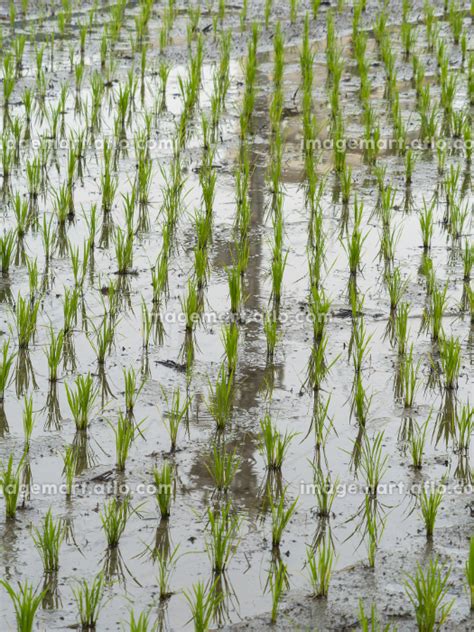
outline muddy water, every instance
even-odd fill
[[[163,177],[157,166],[167,169],[172,153],[169,140],[182,107],[177,78],[186,72],[185,14],[179,12],[166,56],[173,64],[166,95],[167,108],[152,128],[160,143],[156,152],[149,228],[138,233],[133,257],[137,275],[128,278],[115,345],[101,376],[88,336],[103,313],[100,289],[116,276],[113,243],[99,240],[84,291],[84,313],[74,334],[76,368],[65,367],[55,393],[50,390],[44,353],[50,322],[56,331],[63,325],[62,300],[73,279],[69,257],[56,255],[51,263],[34,346],[30,350],[27,386],[22,365],[7,392],[1,422],[0,457],[20,456],[23,449],[22,411],[25,392],[33,394],[36,422],[29,454],[32,482],[39,486],[62,481],[62,452],[66,444],[78,442],[63,386],[77,374],[92,371],[101,385],[104,407],[97,410],[81,450],[80,482],[117,482],[136,490],[139,484],[151,484],[153,467],[170,458],[176,466],[177,483],[169,522],[160,522],[154,496],[136,493],[133,500],[136,512],[131,516],[117,552],[108,553],[99,515],[106,497],[97,489],[70,499],[42,491],[25,500],[14,523],[1,520],[0,574],[12,582],[29,578],[35,585],[43,583],[41,560],[32,542],[32,525],[38,525],[49,506],[68,523],[68,537],[62,549],[56,590],[37,615],[41,629],[66,629],[78,623],[72,591],[76,581],[104,569],[110,579],[99,624],[100,630],[119,630],[132,607],[137,611],[151,608],[164,630],[192,627],[184,593],[197,581],[213,578],[208,556],[205,507],[217,502],[207,464],[215,424],[207,410],[208,380],[215,380],[223,353],[219,323],[203,322],[195,333],[196,358],[191,383],[181,371],[184,324],[164,322],[164,341],[143,354],[140,309],[142,298],[151,304],[150,270],[161,247]],[[264,504],[267,474],[258,446],[259,422],[268,406],[266,383],[273,381],[272,415],[280,430],[296,432],[284,464],[282,482],[290,499],[298,498],[297,510],[282,540],[281,555],[289,570],[289,611],[281,626],[310,608],[305,549],[325,530],[331,533],[338,560],[325,626],[354,625],[358,597],[378,596],[381,604],[393,600],[392,618],[405,617],[402,629],[411,629],[414,620],[403,590],[404,573],[426,558],[426,540],[414,497],[405,491],[381,495],[380,510],[387,519],[374,572],[366,569],[366,548],[357,529],[362,492],[337,497],[329,522],[318,519],[314,496],[303,487],[311,481],[315,455],[311,424],[314,395],[304,388],[312,331],[307,315],[307,214],[303,187],[298,59],[303,20],[289,25],[287,7],[275,7],[274,16],[284,21],[286,42],[283,187],[284,191],[285,247],[289,250],[281,311],[281,335],[273,365],[268,366],[262,323],[251,315],[265,311],[271,295],[271,224],[266,176],[269,145],[268,107],[272,86],[272,30],[261,33],[253,141],[250,146],[252,223],[249,267],[245,279],[246,306],[241,327],[235,399],[229,441],[242,460],[229,496],[242,519],[238,549],[221,584],[226,597],[216,625],[266,613],[272,605],[266,578],[272,561],[271,518]],[[438,185],[436,155],[420,154],[410,191],[405,188],[403,159],[389,153],[381,157],[397,190],[395,222],[402,230],[395,258],[408,282],[406,299],[411,303],[410,336],[423,378],[409,417],[393,391],[398,357],[386,338],[389,310],[383,263],[377,256],[380,231],[374,216],[378,188],[359,152],[350,155],[357,194],[364,203],[366,239],[359,288],[365,296],[364,314],[371,343],[362,377],[372,397],[367,432],[384,431],[383,451],[390,457],[384,483],[408,489],[412,483],[446,477],[451,486],[460,478],[459,463],[451,439],[446,443],[440,423],[454,403],[438,388],[428,386],[433,346],[429,334],[419,333],[426,292],[419,272],[422,254],[417,211]],[[324,387],[335,429],[329,435],[323,462],[334,478],[346,485],[356,482],[351,455],[359,428],[351,414],[352,362],[348,356],[351,328],[347,290],[348,278],[347,257],[340,241],[343,211],[330,151],[324,151],[318,169],[328,176],[322,201],[327,242],[327,291],[332,300],[332,316],[328,325],[328,362],[336,361]],[[225,267],[232,262],[235,184],[234,175],[242,85],[241,61],[247,35],[239,32],[237,8],[230,8],[224,25],[233,29],[231,80],[216,157],[217,179],[210,278],[206,293],[207,313],[227,314],[229,302]],[[445,330],[461,338],[463,359],[457,402],[466,402],[472,391],[473,334],[468,315],[459,308],[463,289],[460,249],[449,241],[442,223],[444,205],[438,204],[431,254],[440,283],[448,282],[449,309],[444,318]],[[458,599],[451,615],[453,625],[468,625],[468,599],[461,580],[472,523],[469,508],[472,496],[466,491],[443,500],[431,551],[453,567],[449,593]],[[196,172],[200,159],[199,116],[185,152],[185,196],[170,271],[170,295],[163,312],[177,314],[193,264],[192,212],[199,206],[201,193]],[[115,472],[114,424],[123,405],[123,367],[144,370],[147,378],[136,407],[135,418],[144,421],[122,476]],[[75,188],[76,220],[67,229],[72,244],[81,245],[89,231],[79,209],[100,201],[101,150],[87,147],[83,176]],[[87,8],[81,5],[64,37],[57,37],[53,69],[44,56],[48,81],[47,104],[57,104],[61,82],[75,83],[69,67],[69,45],[78,45],[77,25]],[[193,395],[187,427],[180,430],[177,453],[169,455],[169,439],[163,420],[166,409],[165,395],[178,386]],[[315,54],[315,101],[323,139],[329,110],[325,93],[324,6],[312,31]],[[363,133],[356,72],[348,56],[341,97],[348,134],[355,138]],[[425,464],[419,475],[411,467],[403,435],[410,423],[424,421],[433,408]],[[179,546],[179,557],[171,581],[172,597],[160,605],[152,548]],[[394,26],[394,46],[398,53],[400,98],[411,134],[419,130],[410,65],[401,61],[399,32]],[[1,329],[5,338],[12,323],[11,300],[28,290],[27,266],[19,264],[2,284]],[[391,125],[375,43],[370,34],[368,47],[374,104],[384,136],[390,136]],[[130,2],[117,52],[117,78],[124,79],[131,64],[128,39],[138,7]],[[160,85],[150,63],[143,104],[138,98],[129,135],[143,126],[143,112],[151,108]],[[34,46],[26,43],[24,69],[9,113],[22,116],[21,87],[34,83]],[[216,48],[208,32],[200,104],[208,109]],[[85,126],[76,103],[89,97],[86,80],[78,98],[72,88],[66,104],[65,127],[73,130]],[[85,60],[88,70],[98,66],[101,28],[110,13],[104,6],[90,37]],[[116,199],[131,189],[135,166],[133,149],[119,160],[119,188]],[[25,252],[45,268],[40,234],[29,232],[24,241]],[[106,92],[102,130],[113,130],[115,85]],[[65,151],[59,150],[49,173],[51,187],[64,181]],[[347,57],[350,51],[350,13],[348,9],[336,20]],[[472,189],[463,156],[452,155],[447,164],[460,164],[466,181],[465,200],[472,208]],[[159,17],[152,18],[150,29],[151,59],[158,59]],[[11,179],[14,191],[27,192],[24,162]],[[13,611],[2,597],[0,616],[4,626],[13,626]],[[51,216],[51,193],[39,200],[39,213]],[[15,226],[12,209],[2,207],[2,227]],[[48,129],[48,122],[37,119],[31,132],[36,138]],[[112,215],[116,226],[125,223],[119,201]],[[34,14],[18,24],[19,33],[37,22]],[[37,25],[39,34],[55,29],[53,19]],[[466,105],[463,73],[456,107]],[[317,605],[307,623],[325,620]],[[248,17],[258,16],[262,7],[253,2]],[[201,27],[211,24],[211,16],[203,11]],[[269,619],[265,616],[254,624],[260,630]],[[367,26],[375,8],[368,2]],[[439,85],[432,85],[433,98],[439,97]],[[449,26],[441,20],[441,32],[449,34]],[[451,63],[460,64],[454,46]],[[426,49],[424,32],[417,46]],[[344,600],[351,589],[350,610]],[[301,595],[295,606],[291,595]]]

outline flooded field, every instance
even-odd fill
[[[372,0],[253,2],[106,1],[0,1],[2,103],[0,267],[0,622],[5,630],[266,630],[471,630],[474,608],[474,506],[471,457],[474,343],[472,132],[474,96],[474,3],[459,0],[384,2]]]

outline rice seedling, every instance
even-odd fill
[[[352,276],[355,276],[360,267],[362,258],[362,251],[363,245],[368,235],[363,236],[360,229],[363,213],[363,204],[358,202],[357,197],[354,202],[354,223],[352,233],[344,247],[348,256],[349,265],[349,269]]]
[[[272,568],[269,574],[269,581],[272,598],[271,621],[272,623],[276,623],[278,615],[278,607],[284,590],[288,582],[288,574],[286,565],[279,559],[275,567]]]
[[[426,437],[429,422],[431,418],[431,412],[425,422],[421,425],[415,422],[414,427],[409,439],[409,449],[413,467],[417,469],[421,469],[425,449]]]
[[[411,344],[410,348],[403,361],[401,367],[403,387],[404,397],[404,404],[405,408],[412,408],[418,384],[418,375],[421,359],[415,365],[413,358],[413,344]]]
[[[144,381],[140,386],[137,383],[137,376],[135,371],[133,367],[127,369],[123,369],[124,385],[125,407],[126,412],[130,413],[134,410],[137,399],[144,385]]]
[[[398,306],[395,318],[395,331],[398,344],[398,354],[403,357],[406,352],[408,337],[408,323],[410,304],[406,302],[401,302]]]
[[[474,264],[474,246],[466,240],[465,245],[463,252],[463,279],[466,284],[470,282],[472,268]]]
[[[351,339],[349,347],[352,354],[354,371],[356,374],[361,373],[365,356],[367,356],[369,350],[369,346],[372,336],[367,334],[363,317],[362,317],[354,321]]]
[[[41,604],[44,597],[44,592],[38,592],[27,580],[23,583],[19,582],[17,591],[6,579],[0,579],[0,583],[5,589],[14,607],[17,630],[23,632],[31,632],[34,628],[36,613]]]
[[[359,623],[362,632],[389,632],[392,630],[395,632],[395,629],[389,624],[383,626],[379,621],[375,604],[372,604],[370,612],[370,618],[366,615],[363,603],[361,599],[359,602]]]
[[[312,463],[314,480],[314,491],[317,507],[317,512],[319,516],[327,518],[331,515],[333,503],[337,495],[337,491],[339,480],[337,479],[333,482],[329,471],[325,476],[322,469],[318,464]]]
[[[8,107],[11,96],[15,87],[16,82],[15,71],[15,67],[12,54],[9,52],[3,57],[3,88],[4,104],[7,109]]]
[[[459,375],[461,367],[461,345],[459,339],[452,337],[447,338],[442,338],[439,342],[440,363],[443,371],[446,388],[452,390],[457,388]]]
[[[5,393],[10,383],[11,371],[16,354],[14,352],[10,353],[10,339],[6,339],[3,343],[1,355],[0,370],[0,403],[3,403],[5,397]]]
[[[170,581],[171,575],[176,565],[178,557],[179,544],[170,553],[157,551],[156,554],[156,560],[158,567],[158,581],[160,601],[166,601],[172,594],[170,590]]]
[[[133,257],[134,245],[133,232],[129,232],[125,233],[122,229],[117,229],[115,233],[115,253],[117,264],[117,274],[124,275],[131,274],[133,267]]]
[[[61,329],[56,336],[52,327],[50,325],[50,343],[45,353],[47,359],[49,376],[49,381],[53,383],[57,382],[59,365],[63,355],[64,337],[64,333]]]
[[[283,533],[295,512],[298,501],[298,497],[286,507],[286,488],[284,488],[278,499],[275,503],[269,492],[269,502],[272,518],[272,548],[279,548],[283,534]]]
[[[313,329],[313,338],[316,343],[320,343],[323,339],[327,322],[328,321],[331,304],[331,300],[327,296],[323,288],[320,288],[314,281],[310,289],[309,304],[309,308]]]
[[[455,438],[458,452],[469,454],[471,436],[474,428],[474,411],[469,404],[466,404],[461,407],[460,413],[456,413],[456,420]]]
[[[95,340],[89,339],[89,341],[95,352],[97,357],[97,361],[100,366],[104,365],[107,356],[110,352],[114,341],[116,325],[110,317],[105,313],[101,325],[96,329],[94,324],[95,334]]]
[[[368,495],[365,496],[364,513],[368,543],[367,541],[367,550],[369,567],[374,569],[377,549],[378,548],[380,539],[385,528],[386,521],[384,517],[379,521],[376,501]]]
[[[433,214],[435,203],[434,199],[430,205],[427,204],[425,199],[423,199],[423,210],[419,218],[421,232],[422,234],[422,241],[423,247],[425,251],[429,250],[431,246],[432,237],[433,233]]]
[[[115,436],[116,462],[117,471],[125,471],[126,463],[131,445],[135,437],[135,431],[140,426],[136,426],[130,418],[125,416],[120,410],[116,426],[110,424]]]
[[[13,229],[0,236],[0,259],[2,276],[4,277],[8,276],[13,256],[14,249],[16,240],[16,233]]]
[[[77,586],[73,587],[73,594],[77,605],[80,623],[83,630],[91,630],[95,629],[102,606],[105,586],[104,574],[100,573],[90,582],[83,580],[77,583]]]
[[[174,476],[171,465],[166,460],[160,468],[155,468],[153,473],[155,488],[155,495],[162,519],[167,519],[170,514],[172,495],[172,491],[174,480]]]
[[[233,395],[233,375],[227,372],[224,364],[221,365],[214,387],[209,380],[209,397],[207,406],[211,415],[215,420],[217,429],[221,431],[225,429],[227,424],[230,419],[232,411]]]
[[[100,518],[107,542],[108,548],[116,548],[123,533],[126,527],[129,516],[131,512],[130,501],[129,497],[124,497],[122,500],[115,497],[105,504],[103,509],[100,514]]]
[[[434,490],[427,491],[426,486],[424,486],[419,497],[420,511],[425,524],[426,536],[430,540],[433,536],[434,528],[437,515],[440,506],[444,495],[441,486]]]
[[[311,547],[307,547],[307,563],[309,571],[309,577],[314,597],[327,597],[334,563],[335,559],[333,546],[328,538],[324,538],[318,546],[316,551]]]
[[[264,331],[266,339],[267,345],[267,359],[271,362],[273,359],[276,345],[279,337],[278,328],[278,322],[274,316],[273,312],[266,312],[264,320]]]
[[[297,433],[289,433],[287,430],[284,435],[279,432],[273,422],[268,412],[260,423],[260,435],[259,444],[260,450],[264,457],[268,469],[277,471],[281,470],[284,460],[292,440]]]
[[[352,397],[351,414],[354,413],[361,427],[365,427],[369,414],[372,398],[368,396],[362,380],[361,372],[356,374],[352,391]]]
[[[191,401],[190,397],[183,398],[179,389],[180,388],[174,389],[170,402],[165,394],[168,409],[165,414],[165,422],[170,438],[171,443],[170,450],[172,452],[176,451],[178,431],[183,421],[187,417]]]
[[[6,517],[10,519],[14,519],[16,514],[18,499],[20,492],[20,480],[23,457],[20,461],[15,470],[13,464],[13,455],[10,454],[7,465],[1,464],[0,477],[0,489],[4,497]]]
[[[448,589],[448,582],[450,574],[450,568],[445,572],[437,558],[432,558],[424,570],[418,563],[415,575],[408,575],[405,585],[406,593],[415,610],[416,621],[420,632],[433,632],[445,623],[454,604],[454,600],[447,601]]]
[[[235,375],[238,357],[238,352],[239,330],[237,324],[234,322],[223,325],[221,337],[223,344],[225,357],[227,362],[228,372],[230,374]]]
[[[236,550],[240,525],[240,519],[236,514],[232,515],[230,503],[226,503],[221,509],[213,510],[208,507],[207,512],[209,531],[209,536],[206,541],[206,546],[211,562],[213,571],[217,574],[224,572]]]
[[[441,289],[436,282],[431,293],[431,301],[427,311],[424,316],[424,325],[430,327],[433,340],[438,341],[441,334],[443,334],[442,318],[447,305],[447,282]]]
[[[45,573],[51,573],[56,572],[59,568],[60,549],[65,536],[65,530],[61,519],[54,521],[50,507],[44,519],[42,530],[35,528],[33,530],[33,540],[41,556]]]
[[[78,375],[74,383],[74,387],[67,384],[65,386],[67,399],[77,430],[81,431],[88,429],[91,414],[98,396],[98,389],[94,385],[94,380],[92,375],[89,373],[85,375]]]
[[[76,468],[76,459],[74,447],[70,445],[65,447],[63,455],[63,473],[65,477],[65,489],[66,497],[69,498],[71,497]]]
[[[36,331],[37,320],[40,306],[39,301],[32,301],[18,294],[15,310],[15,321],[19,348],[24,350],[29,348]]]
[[[240,465],[241,461],[240,457],[236,455],[236,448],[232,451],[227,450],[225,446],[214,443],[212,448],[211,457],[206,466],[213,479],[215,487],[220,491],[227,492],[231,485]]]
[[[64,335],[66,336],[70,334],[77,322],[77,314],[79,306],[79,300],[80,296],[77,288],[70,289],[65,287],[64,289],[63,318],[64,322],[63,327]]]
[[[365,433],[360,444],[355,443],[355,447],[360,457],[359,468],[365,480],[367,491],[372,497],[376,497],[379,484],[387,469],[388,455],[383,454],[383,444],[384,432],[378,432],[371,441]]]
[[[188,282],[187,291],[185,299],[181,301],[181,307],[185,316],[186,332],[192,333],[197,322],[199,322],[200,316],[200,304],[198,292],[196,285],[190,280]]]
[[[337,360],[337,357],[330,363],[326,363],[326,351],[328,340],[327,334],[324,332],[319,342],[313,343],[308,365],[308,381],[315,392],[318,392],[321,388],[323,382],[330,372],[332,367]]]
[[[26,454],[29,450],[31,438],[34,427],[35,419],[33,411],[33,400],[31,396],[29,397],[25,397],[24,404],[22,419],[24,435],[25,445],[25,452]]]
[[[392,311],[396,309],[404,294],[408,285],[408,280],[403,280],[401,274],[400,268],[396,267],[391,271],[387,271],[385,275],[385,281],[386,283],[390,301],[390,308]]]
[[[233,266],[233,267],[226,270],[227,274],[231,307],[231,314],[238,314],[239,312],[242,301],[242,294],[241,277],[240,272],[237,266]]]
[[[168,258],[165,251],[162,251],[156,262],[152,272],[153,303],[159,304],[163,295],[168,291]]]
[[[207,588],[202,581],[197,581],[192,587],[190,592],[184,590],[184,595],[188,603],[190,608],[195,632],[207,632],[211,624],[213,618],[223,598],[223,594],[216,591],[216,582]]]
[[[471,536],[469,546],[469,551],[468,558],[465,565],[465,572],[470,598],[470,602],[471,610],[474,609],[474,536]]]

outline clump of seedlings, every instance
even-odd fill
[[[190,607],[194,628],[196,632],[204,632],[209,629],[214,616],[218,608],[222,601],[223,597],[222,593],[217,592],[215,583],[208,588],[201,580],[193,585],[190,592],[184,591],[185,597]]]
[[[168,409],[165,415],[165,424],[169,434],[171,443],[170,450],[172,452],[176,451],[178,433],[180,426],[187,417],[191,402],[188,397],[183,400],[180,390],[178,388],[174,390],[170,402],[165,394]]]
[[[0,402],[3,403],[5,395],[5,392],[9,385],[11,376],[11,372],[16,353],[10,353],[10,338],[3,343],[1,355],[0,374]]]
[[[98,395],[98,390],[94,383],[93,375],[89,373],[86,375],[79,375],[74,382],[74,387],[65,384],[67,399],[77,430],[82,431],[87,430],[90,421],[90,417]]]
[[[272,548],[279,548],[283,534],[295,511],[298,502],[298,498],[288,505],[286,503],[286,489],[284,489],[275,503],[271,495],[269,498],[269,502],[271,510],[272,520]]]
[[[228,566],[229,562],[237,547],[237,542],[239,531],[240,521],[237,515],[231,513],[231,507],[229,502],[220,509],[214,510],[208,508],[207,513],[209,527],[209,535],[206,545],[211,561],[213,571],[218,574],[224,572]]]
[[[216,489],[220,491],[227,492],[231,485],[240,465],[241,461],[240,457],[236,454],[236,448],[232,451],[228,450],[225,446],[215,443],[213,446],[209,463],[206,466],[214,482]]]
[[[135,437],[136,432],[140,425],[136,425],[130,417],[125,415],[120,410],[116,426],[110,423],[115,436],[116,460],[116,466],[118,471],[125,471],[126,464],[130,448]]]
[[[450,574],[450,570],[445,572],[438,560],[435,558],[430,560],[425,570],[418,564],[415,575],[409,575],[405,585],[405,589],[409,599],[415,609],[415,613],[418,629],[424,632],[429,632],[435,630],[445,623],[454,604],[454,600],[447,601],[448,589],[448,582]]]
[[[260,423],[260,449],[265,458],[267,469],[280,471],[282,467],[284,459],[292,440],[296,433],[288,433],[287,430],[283,436],[276,428],[268,412]]]
[[[278,607],[284,591],[288,586],[288,574],[287,567],[281,559],[278,559],[276,565],[273,565],[269,573],[269,582],[272,599],[271,620],[272,624],[276,623],[278,615]]]
[[[320,542],[316,550],[311,547],[307,547],[307,563],[309,571],[309,576],[314,597],[327,597],[334,563],[334,550],[332,544],[327,537]]]
[[[41,556],[45,573],[51,573],[56,572],[59,568],[60,549],[65,536],[65,531],[63,521],[59,519],[55,521],[50,507],[45,516],[42,529],[34,528],[33,535],[34,542]]]
[[[210,413],[215,420],[218,431],[224,431],[232,414],[233,392],[234,385],[233,380],[233,375],[228,373],[223,363],[220,368],[216,382],[214,386],[209,381],[209,393],[208,408]]]
[[[429,422],[431,418],[431,412],[426,421],[421,425],[415,422],[415,424],[409,440],[409,449],[412,461],[413,468],[421,469],[423,460],[424,450],[425,450],[426,436]]]
[[[128,497],[121,499],[115,497],[105,504],[104,508],[100,515],[102,526],[106,537],[108,548],[117,548],[120,538],[124,531],[131,511],[130,500]]]
[[[32,632],[35,623],[36,613],[42,602],[44,597],[44,593],[36,591],[33,587],[27,580],[23,583],[19,583],[17,590],[6,580],[0,578],[0,583],[5,589],[14,607],[17,629],[23,632]]]
[[[13,463],[13,455],[10,454],[7,465],[1,464],[0,475],[0,488],[4,497],[5,507],[5,513],[7,518],[11,519],[15,518],[17,509],[18,501],[20,493],[21,474],[22,468],[22,458],[15,469]]]
[[[162,468],[154,468],[153,475],[155,487],[155,495],[160,513],[162,519],[167,519],[170,515],[172,497],[173,493],[174,479],[174,475],[172,467],[168,461],[165,461],[161,467]]]
[[[90,582],[83,580],[77,583],[77,586],[73,587],[73,592],[77,607],[81,626],[83,630],[95,629],[97,624],[104,596],[105,582],[104,574],[99,574]]]

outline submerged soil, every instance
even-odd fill
[[[369,437],[382,430],[388,466],[382,482],[393,489],[379,494],[379,510],[386,521],[373,569],[368,568],[365,536],[360,527],[364,493],[360,489],[337,496],[329,519],[318,518],[314,494],[304,488],[313,482],[314,437],[311,429],[314,395],[305,385],[312,335],[308,312],[308,216],[305,201],[301,119],[299,53],[307,2],[299,2],[298,19],[291,25],[287,3],[275,3],[268,30],[262,25],[258,46],[257,98],[252,119],[250,200],[252,213],[249,266],[244,278],[245,309],[242,314],[233,413],[227,441],[242,459],[228,496],[241,519],[239,545],[219,585],[225,599],[212,626],[260,631],[270,627],[268,573],[277,556],[271,545],[271,516],[266,499],[268,474],[259,446],[260,421],[268,409],[280,431],[294,432],[279,483],[291,500],[298,498],[297,509],[284,534],[279,553],[288,568],[289,582],[274,629],[357,630],[359,599],[376,605],[383,621],[396,624],[399,630],[416,630],[414,611],[404,590],[407,575],[434,556],[450,571],[448,598],[456,598],[446,629],[469,630],[473,624],[463,572],[473,524],[470,455],[458,455],[449,428],[454,409],[469,400],[473,391],[474,330],[463,301],[462,246],[472,238],[472,171],[461,152],[448,154],[448,165],[460,165],[464,201],[470,210],[462,243],[450,240],[443,225],[444,197],[437,198],[431,255],[440,285],[447,283],[448,307],[443,320],[445,331],[461,340],[462,362],[458,389],[452,395],[433,382],[431,356],[437,352],[429,333],[420,330],[426,298],[419,219],[423,201],[442,189],[435,151],[419,151],[411,186],[405,186],[403,157],[382,150],[379,160],[397,191],[394,215],[400,234],[395,258],[407,283],[405,298],[410,304],[410,335],[421,378],[413,409],[406,411],[395,389],[399,356],[387,337],[390,309],[382,261],[378,256],[380,228],[374,213],[378,196],[376,180],[359,151],[349,152],[355,191],[364,204],[365,245],[358,287],[365,297],[364,314],[371,345],[362,374],[372,402],[366,428]],[[76,582],[104,570],[108,580],[98,630],[128,629],[129,612],[149,610],[161,629],[178,630],[192,628],[186,594],[198,580],[214,580],[207,551],[208,523],[205,508],[220,502],[207,467],[216,426],[207,408],[209,381],[214,382],[223,356],[220,327],[230,308],[226,269],[232,262],[235,213],[235,172],[243,83],[242,64],[252,19],[262,23],[263,0],[249,3],[247,29],[240,31],[239,6],[228,5],[223,27],[232,30],[230,85],[214,165],[217,175],[210,276],[205,293],[206,313],[220,315],[222,320],[203,319],[195,331],[195,359],[190,381],[183,368],[184,323],[174,321],[193,270],[193,211],[202,205],[199,177],[202,143],[198,111],[183,156],[186,181],[169,275],[169,298],[162,308],[163,338],[145,352],[142,347],[141,300],[151,305],[151,271],[161,247],[164,175],[171,159],[174,124],[182,109],[178,78],[185,75],[189,54],[186,42],[187,3],[177,3],[177,16],[164,58],[171,63],[164,110],[152,124],[154,172],[148,223],[136,233],[133,275],[123,279],[121,311],[113,348],[102,372],[90,341],[103,313],[103,290],[117,277],[113,241],[102,222],[84,287],[82,312],[73,336],[74,360],[61,368],[61,378],[54,390],[50,385],[45,355],[50,323],[56,332],[62,327],[64,291],[74,283],[68,254],[56,253],[45,273],[37,336],[27,355],[19,354],[0,418],[0,459],[4,463],[12,453],[16,463],[23,452],[22,414],[25,394],[32,394],[36,420],[27,460],[32,489],[13,522],[0,517],[0,576],[14,584],[27,578],[35,585],[48,585],[31,534],[49,508],[68,525],[58,573],[37,615],[38,629],[65,630],[78,624],[73,592]],[[330,149],[322,151],[318,169],[326,179],[322,201],[327,250],[327,270],[324,285],[332,301],[328,327],[327,363],[335,361],[323,387],[333,424],[323,456],[324,468],[343,485],[357,484],[352,452],[360,429],[351,411],[353,366],[349,351],[352,323],[349,300],[347,256],[342,243],[344,207]],[[288,253],[280,312],[280,335],[273,363],[267,360],[262,318],[271,298],[271,222],[267,176],[270,135],[268,110],[272,89],[274,27],[280,19],[285,39],[283,134],[284,245]],[[78,130],[87,125],[77,103],[90,97],[87,81],[76,95],[68,48],[79,45],[77,27],[92,7],[81,2],[63,36],[56,34],[54,60],[44,53],[48,106],[58,104],[61,83],[71,83],[64,119],[65,129]],[[32,230],[25,236],[9,278],[0,280],[0,343],[10,335],[15,299],[30,290],[25,256],[37,257],[40,270],[46,270],[40,232]],[[76,217],[66,230],[71,243],[81,247],[89,229],[85,219],[93,202],[101,206],[101,150],[88,143],[74,194]],[[125,472],[116,472],[114,426],[123,404],[123,368],[131,367],[146,378],[133,414],[142,431],[133,442]],[[335,19],[346,62],[340,95],[348,136],[356,138],[363,134],[356,67],[350,53],[352,11],[347,5]],[[22,90],[35,82],[35,46],[28,36],[35,25],[38,43],[56,29],[56,16],[41,21],[34,2],[27,18],[17,17],[15,32],[27,34],[22,72],[10,105],[10,116],[23,116]],[[64,386],[90,370],[101,389],[101,402],[85,437],[77,437]],[[111,484],[129,486],[136,511],[130,517],[118,549],[107,550],[99,513],[112,494]],[[315,52],[314,110],[324,138],[329,114],[326,91],[325,26],[329,2],[322,2],[317,20],[311,22],[310,36]],[[373,91],[371,97],[384,137],[391,135],[392,125],[384,89],[385,77],[371,28],[379,3],[368,1],[362,24],[368,31],[368,53]],[[305,551],[325,534],[334,542],[336,564],[327,599],[312,599]],[[410,64],[402,58],[398,3],[389,3],[403,118],[414,137],[420,131]],[[116,51],[117,65],[112,86],[104,94],[102,135],[112,132],[118,81],[124,81],[133,61],[128,45],[139,3],[130,2]],[[149,53],[143,99],[137,99],[129,136],[143,127],[143,113],[151,109],[161,87],[156,72],[161,4],[157,4],[148,29]],[[412,485],[444,478],[448,489],[439,510],[433,540],[427,540]],[[154,495],[136,490],[153,482],[153,468],[167,460],[175,464],[176,478],[170,519],[161,522]],[[204,61],[199,107],[208,112],[217,51],[212,32],[212,16],[203,5],[199,28],[204,35]],[[186,424],[180,430],[177,452],[172,453],[164,419],[168,398],[177,387],[193,396]],[[79,452],[76,481],[91,485],[70,498],[45,492],[45,485],[63,482],[63,448],[75,442]],[[466,100],[466,74],[439,1],[435,3],[440,29],[448,42],[451,68],[460,77],[455,107],[473,110]],[[171,597],[160,603],[153,551],[177,548],[179,555],[171,580]],[[132,148],[118,160],[119,185],[112,215],[115,226],[124,225],[121,195],[130,191],[136,168]],[[52,188],[64,182],[67,152],[60,149],[51,158],[48,193],[38,199],[38,214],[52,217]],[[100,66],[100,38],[111,9],[101,2],[85,53],[86,74]],[[407,440],[408,430],[431,415],[422,471],[412,469]],[[428,50],[422,25],[416,46],[424,60],[434,99],[439,98],[435,56]],[[26,194],[26,154],[9,181],[13,190]],[[0,603],[0,621],[5,630],[14,628],[14,613],[4,594]],[[2,230],[16,226],[11,207],[6,202],[1,209]],[[39,115],[32,125],[32,138],[39,137],[49,126]],[[423,3],[414,1],[411,16],[421,22]],[[4,42],[12,40],[4,1]],[[466,13],[465,22],[472,46],[472,25]]]

